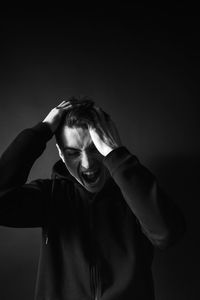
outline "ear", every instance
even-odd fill
[[[60,148],[58,144],[56,142],[56,146],[60,157],[63,162],[65,163],[64,158],[64,157]]]

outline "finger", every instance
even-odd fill
[[[72,103],[69,101],[65,102],[67,101],[64,101],[62,102],[55,108],[60,109],[65,109],[72,108]]]
[[[98,127],[98,131],[101,132],[102,139],[103,139],[105,143],[108,143],[114,145],[117,143],[117,144],[121,144],[121,140],[119,136],[119,134],[115,125],[110,116],[106,113],[100,108],[97,108],[99,117]]]
[[[63,101],[56,106],[59,107],[63,106],[66,102],[65,100]]]
[[[80,102],[76,99],[72,99],[70,100],[64,100],[60,103],[56,106],[58,107],[60,107],[70,104],[74,104],[78,102]]]
[[[62,106],[61,108],[64,110],[73,109],[81,106],[81,104],[79,103],[69,103],[67,104]]]
[[[71,100],[62,102],[61,105],[61,107],[66,107],[64,106],[72,105],[74,107],[81,106],[82,105],[79,101],[75,99],[74,101],[73,99]]]
[[[81,105],[80,103],[76,102],[72,101],[74,102],[69,101],[65,101],[63,102],[55,108],[60,111],[61,114],[66,113],[71,110]]]
[[[97,112],[98,122],[98,126],[104,135],[107,135],[109,137],[110,135],[108,123],[108,119],[109,121],[110,119],[109,115],[104,112],[101,108],[98,107],[96,108]]]
[[[89,125],[88,130],[90,135],[94,144],[96,145],[94,146],[97,146],[97,142],[98,144],[101,139],[102,141],[102,139],[96,129],[90,126]]]

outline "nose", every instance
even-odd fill
[[[92,169],[94,164],[94,160],[92,156],[85,152],[83,152],[81,156],[81,166],[83,170],[85,170]]]

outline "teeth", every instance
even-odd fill
[[[94,170],[96,171],[89,171],[83,172],[83,176],[85,176],[85,179],[91,180],[95,180],[98,173],[98,170]]]
[[[89,178],[91,178],[95,177],[95,174],[94,173],[90,174],[85,174],[83,175]]]
[[[90,176],[91,176],[97,173],[97,171],[87,171],[82,173],[85,175]]]
[[[95,174],[95,172],[85,172],[84,174],[89,176]]]

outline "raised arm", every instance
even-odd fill
[[[0,225],[23,227],[41,226],[44,219],[45,209],[45,202],[48,201],[50,185],[50,180],[37,180],[27,184],[26,182],[30,171],[37,158],[42,154],[45,149],[47,141],[50,140],[59,124],[64,114],[71,104],[64,101],[53,109],[50,112],[42,122],[31,128],[22,131],[7,148],[0,158]]]
[[[182,234],[185,229],[185,224],[184,219],[180,211],[172,200],[168,198],[164,192],[159,186],[155,177],[150,171],[139,162],[138,158],[129,152],[126,147],[123,147],[116,128],[109,116],[100,109],[96,107],[97,117],[96,127],[89,127],[90,134],[96,147],[101,154],[105,157],[104,162],[114,180],[120,188],[125,200],[133,213],[139,222],[144,233],[154,245],[160,248],[164,248],[175,242]]]

